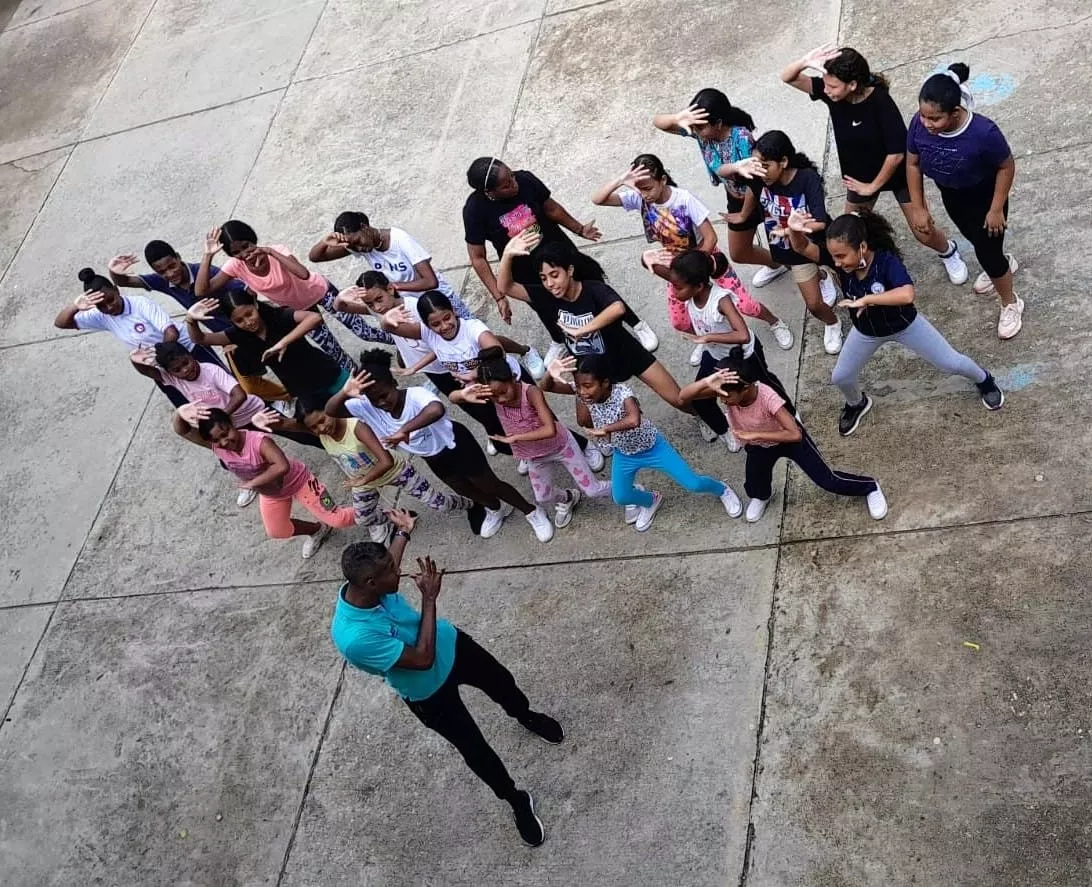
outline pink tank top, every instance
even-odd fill
[[[507,406],[497,403],[495,408],[506,435],[522,434],[540,429],[542,425],[537,412],[528,397],[528,390],[531,386],[526,383],[520,383],[520,401],[515,406]],[[567,442],[568,430],[559,422],[555,422],[556,432],[553,438],[528,442],[519,442],[512,444],[513,453],[520,459],[533,459],[552,455],[563,449]]]
[[[269,435],[262,432],[241,430],[239,433],[243,436],[243,445],[240,452],[214,446],[212,450],[222,461],[231,472],[244,481],[250,480],[262,473],[268,466],[261,454],[260,450],[262,443]],[[289,470],[282,480],[280,490],[277,494],[262,493],[270,498],[279,499],[291,498],[307,483],[311,475],[309,469],[301,462],[289,459]]]

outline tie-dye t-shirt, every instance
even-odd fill
[[[728,163],[736,163],[751,156],[755,139],[750,130],[743,127],[732,127],[727,138],[715,141],[702,138],[693,133],[687,133],[687,136],[694,139],[700,148],[712,184],[718,185],[723,183],[729,194],[738,199],[743,199],[748,191],[747,180],[736,175],[726,179],[721,178],[718,171],[721,166]]]
[[[700,239],[697,229],[709,218],[709,210],[695,197],[683,188],[672,187],[669,199],[661,204],[647,202],[635,191],[626,188],[619,193],[623,208],[632,212],[640,212],[647,240],[651,243],[658,242],[666,249],[677,254],[697,246]]]

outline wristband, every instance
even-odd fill
[[[408,540],[407,541],[411,539],[411,534],[404,530],[399,528],[392,534],[392,538],[395,537],[402,537]]]

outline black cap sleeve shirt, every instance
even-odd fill
[[[843,293],[846,299],[855,300],[871,294],[877,294],[914,283],[901,260],[892,253],[884,251],[875,254],[872,264],[863,278],[858,277],[857,272],[846,273],[840,270]],[[882,338],[894,335],[908,328],[918,315],[913,303],[900,306],[870,306],[860,309],[848,309],[853,325],[863,335],[874,338]]]
[[[812,77],[811,100],[823,102],[829,110],[842,174],[866,183],[873,181],[882,168],[888,155],[905,154],[907,141],[907,127],[897,106],[887,90],[875,85],[871,94],[862,102],[854,103],[844,100],[837,102],[831,101],[824,92],[822,77]],[[901,190],[907,188],[905,158],[881,190]]]
[[[546,216],[544,205],[551,195],[550,189],[532,173],[524,170],[518,170],[513,174],[518,186],[518,193],[511,199],[492,200],[478,190],[471,193],[464,204],[463,213],[465,239],[468,244],[483,245],[489,240],[499,256],[512,238],[528,230],[539,232],[543,243],[560,241],[572,243],[557,224]],[[540,283],[538,271],[527,256],[518,256],[513,259],[512,268],[514,280],[524,285]]]
[[[337,362],[304,338],[289,344],[280,359],[270,361],[266,364],[290,393],[297,397],[330,389],[340,378],[341,368]],[[247,360],[258,366],[262,366],[261,356],[271,346],[297,327],[292,310],[259,302],[258,309],[267,329],[267,338],[263,339],[254,334],[233,326],[224,333]]]
[[[771,254],[776,261],[785,265],[800,265],[810,263],[811,259],[792,250],[789,238],[773,234],[776,229],[787,226],[788,218],[794,210],[809,212],[818,221],[829,224],[830,218],[826,209],[822,181],[818,173],[812,168],[796,169],[794,177],[787,185],[777,184],[765,186],[756,176],[756,192],[764,211],[766,233]],[[825,251],[825,230],[809,234],[809,240],[820,247],[820,264],[832,264]]]

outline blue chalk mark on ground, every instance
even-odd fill
[[[996,381],[1004,391],[1017,391],[1027,387],[1035,382],[1041,365],[1032,363],[1033,364],[1019,364],[1009,368],[997,374]]]
[[[1015,78],[1008,74],[998,74],[980,73],[972,76],[966,84],[974,98],[977,106],[987,106],[999,103],[1009,98],[1014,93],[1016,86]],[[947,71],[947,65],[938,64],[932,73],[943,73]]]

